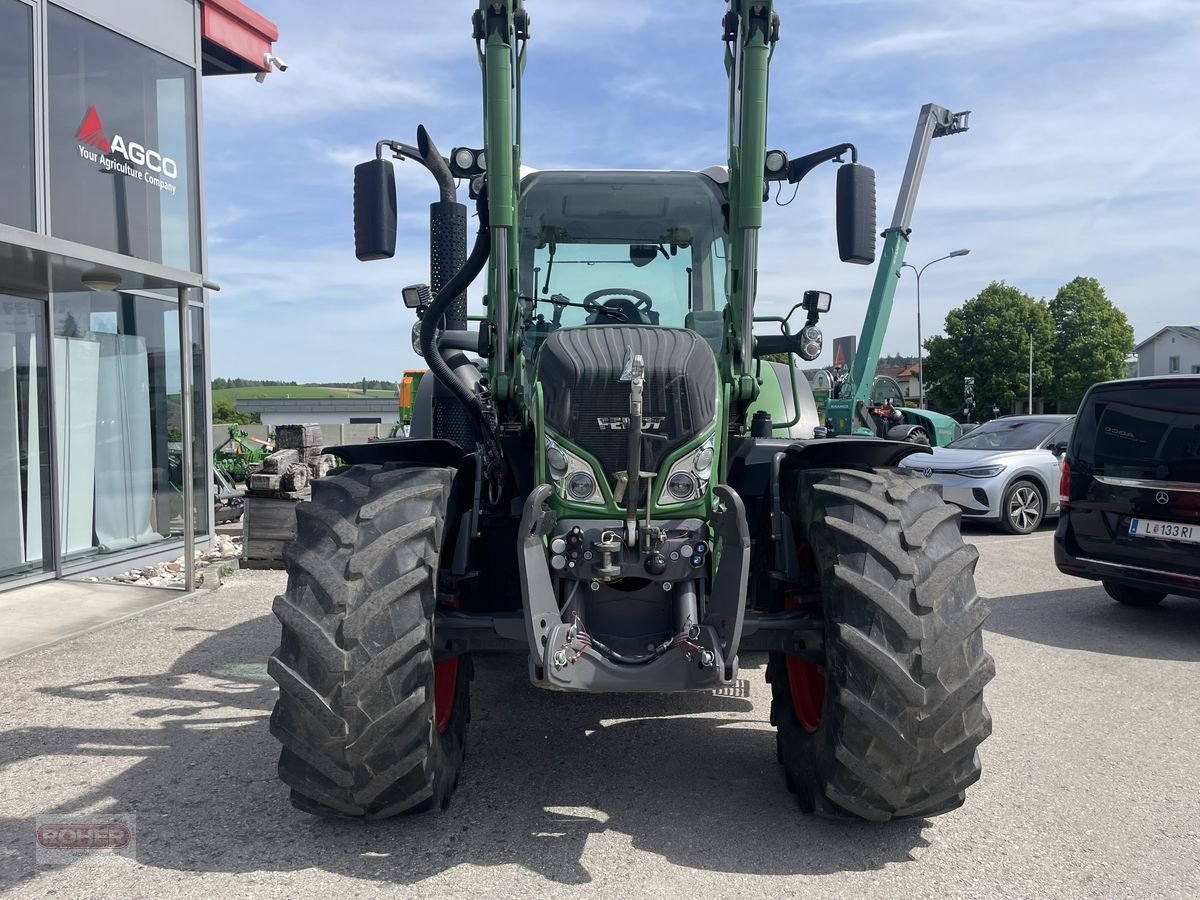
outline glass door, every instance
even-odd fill
[[[49,446],[48,371],[46,301],[0,292],[0,583],[54,569],[52,559]]]

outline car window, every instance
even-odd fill
[[[1025,419],[998,419],[983,424],[960,438],[948,444],[947,447],[955,449],[1008,451],[1037,448],[1061,423],[1051,420]]]
[[[1058,444],[1069,444],[1075,423],[1071,422],[1066,424],[1051,436],[1045,443],[1046,447],[1051,449]]]
[[[1149,480],[1200,482],[1200,382],[1136,384],[1093,391],[1076,421],[1076,437],[1072,452],[1072,465],[1095,474]]]

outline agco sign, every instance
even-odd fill
[[[93,104],[88,110],[76,136],[81,156],[91,161],[100,163],[103,168],[117,171],[174,194],[177,186],[163,181],[158,175],[173,180],[178,178],[178,165],[174,159],[140,143],[125,139],[122,135],[114,133],[110,139],[106,134],[97,110]],[[125,159],[124,164],[116,160],[117,155]],[[99,152],[90,151],[89,146]]]

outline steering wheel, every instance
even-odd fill
[[[644,292],[635,289],[621,288],[609,288],[591,292],[583,300],[584,309],[593,314],[597,322],[602,318],[607,318],[628,323],[636,316],[639,324],[649,322],[654,325],[657,317],[652,311],[652,298]],[[610,301],[602,305],[597,301],[604,297],[617,298],[617,302]],[[615,310],[618,315],[612,315]]]

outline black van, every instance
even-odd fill
[[[1088,391],[1082,403],[1062,471],[1061,498],[1062,513],[1055,533],[1055,560],[1060,572],[1100,581],[1113,599],[1128,605],[1149,606],[1160,602],[1167,593],[1200,598],[1200,374],[1128,379],[1097,384]]]

